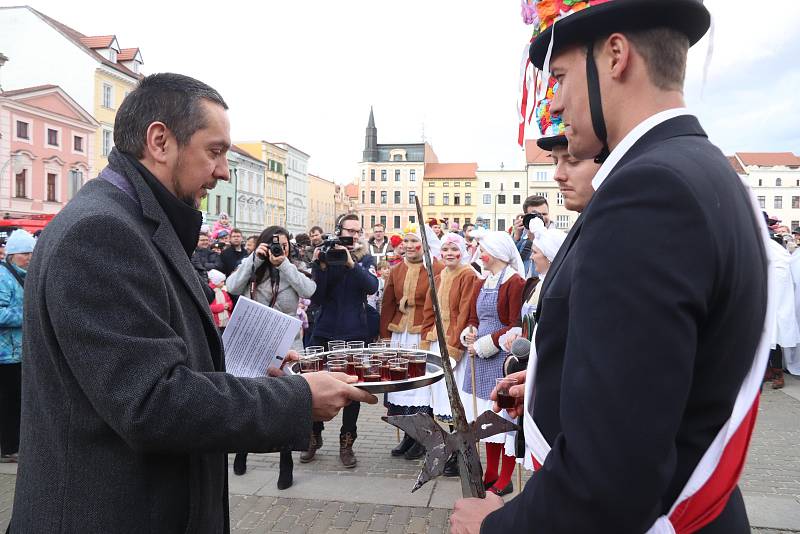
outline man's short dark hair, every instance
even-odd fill
[[[360,224],[361,222],[359,216],[355,214],[351,213],[342,217],[340,221],[339,222],[339,226],[342,227],[345,222],[348,221],[352,220],[357,222]]]
[[[242,232],[239,228],[232,228],[229,235],[231,235],[234,233],[239,233],[241,236]]]
[[[462,228],[462,231],[466,231],[469,228],[474,228],[475,226],[475,224],[471,223],[465,223]]]
[[[527,197],[522,206],[524,214],[530,208],[539,207],[543,205],[549,205],[547,200],[544,196],[537,195]]]
[[[381,227],[384,231],[385,229],[385,225],[381,223],[377,223],[373,225],[373,232],[377,227]]]
[[[174,134],[179,146],[185,146],[195,132],[206,127],[207,119],[201,104],[204,99],[228,109],[227,105],[220,94],[208,85],[185,75],[170,73],[158,73],[143,78],[138,85],[124,100],[117,112],[114,125],[114,144],[119,151],[141,158],[144,153],[147,129],[154,122],[161,122]]]
[[[314,233],[316,232],[320,234],[324,234],[324,230],[319,226],[313,226],[309,231],[309,235],[310,233]]]
[[[664,27],[624,33],[644,60],[650,80],[657,88],[667,91],[682,91],[684,85],[688,53],[690,46],[689,38],[679,31],[669,28]]]

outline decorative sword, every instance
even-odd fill
[[[418,413],[410,416],[391,416],[382,418],[387,422],[405,431],[426,448],[426,456],[424,464],[412,492],[418,489],[428,481],[442,474],[446,462],[453,452],[457,453],[463,497],[485,498],[486,492],[483,482],[482,468],[476,445],[480,439],[517,429],[516,425],[491,411],[484,412],[471,424],[467,422],[458,387],[455,381],[448,351],[435,282],[433,265],[426,233],[423,226],[421,233],[425,261],[427,270],[444,377],[447,389],[455,431],[451,433],[446,432],[430,415]],[[419,198],[415,198],[418,221],[424,221]]]

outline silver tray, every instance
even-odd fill
[[[352,385],[373,394],[405,391],[428,386],[442,379],[444,375],[440,356],[432,352],[419,350],[403,350],[390,348],[391,351],[408,352],[418,353],[423,352],[427,354],[427,368],[424,376],[397,381],[366,382],[359,382]],[[329,359],[330,355],[355,353],[372,354],[383,352],[375,349],[346,349],[321,353],[318,355]],[[300,362],[295,362],[287,368],[289,374],[300,374]]]

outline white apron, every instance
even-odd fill
[[[397,406],[413,407],[430,406],[431,402],[431,386],[399,392],[387,393],[386,398],[387,402]],[[391,347],[399,347],[409,345],[419,345],[421,337],[420,334],[412,334],[407,332],[400,333],[392,333],[391,342]]]

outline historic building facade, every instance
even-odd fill
[[[475,222],[477,209],[478,182],[477,177],[477,163],[426,163],[424,170],[424,177],[422,188],[423,215],[426,219],[434,218],[447,220],[449,224],[456,223],[460,228],[463,224]]]
[[[790,152],[755,153],[751,152],[738,152],[728,158],[734,169],[746,181],[753,191],[762,210],[766,211],[770,216],[780,219],[782,225],[788,226],[791,230],[800,227],[800,157]]]

